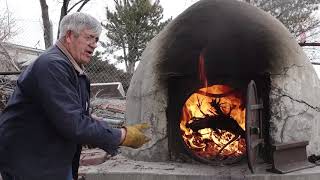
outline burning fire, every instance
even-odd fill
[[[180,119],[180,129],[185,143],[195,155],[206,159],[213,160],[217,158],[224,159],[231,157],[237,157],[241,156],[246,152],[246,148],[244,136],[245,128],[245,110],[241,96],[235,91],[227,85],[214,85],[199,90],[195,93],[191,95],[184,105]]]

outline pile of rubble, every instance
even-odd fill
[[[118,127],[122,126],[125,122],[125,99],[113,98],[96,98],[92,100],[91,101],[91,114],[92,114],[98,117],[101,117],[106,121],[112,126],[114,127]]]
[[[16,80],[11,78],[8,78],[4,76],[3,76],[1,77],[0,78],[0,112],[2,112],[5,106],[6,105],[9,98],[13,92],[16,85]]]
[[[121,127],[125,122],[125,99],[123,98],[93,98],[91,101],[91,113],[96,116],[98,117],[102,117],[104,121],[108,122],[110,126],[115,127]],[[81,154],[80,161],[80,166],[88,166],[97,165],[103,163],[111,156],[108,154],[104,151],[97,148],[93,148],[86,146],[84,146]]]

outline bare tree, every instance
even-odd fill
[[[44,34],[45,48],[46,48],[50,47],[53,43],[53,35],[52,24],[51,24],[48,10],[48,6],[46,2],[46,0],[39,0],[40,2],[42,14],[42,18],[43,24]],[[62,18],[70,12],[75,8],[78,7],[76,11],[79,12],[83,9],[82,8],[91,0],[79,0],[74,3],[71,6],[70,4],[70,0],[63,0],[61,9],[60,14],[59,25]],[[59,36],[59,29],[58,27],[58,33],[57,33]]]
[[[0,12],[0,42],[3,42],[11,38],[16,35],[17,32],[15,28],[16,24],[15,20],[12,16],[11,12],[7,8],[4,12]]]
[[[0,56],[4,56],[5,57],[0,59],[6,62],[2,63],[1,70],[4,71],[12,70],[12,68],[19,71],[20,70],[19,68],[11,57],[10,55],[4,46],[3,43],[8,40],[15,36],[17,33],[15,20],[12,16],[11,12],[8,10],[8,6],[4,12],[0,12]]]
[[[288,29],[292,33],[297,37],[302,33],[313,30],[320,25],[320,21],[314,16],[314,12],[319,9],[320,0],[251,0],[245,0],[253,5],[259,7],[272,15],[283,23]]]
[[[53,42],[52,23],[50,21],[49,17],[48,6],[46,2],[46,0],[40,0],[41,9],[42,13],[42,17],[43,25],[45,46],[46,49],[51,46]]]

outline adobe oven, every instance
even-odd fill
[[[150,42],[142,55],[142,59],[131,81],[127,95],[126,112],[126,118],[129,124],[147,122],[152,126],[147,133],[153,139],[139,150],[129,150],[123,149],[123,153],[134,159],[149,161],[197,161],[215,164],[237,162],[245,157],[247,152],[256,153],[258,144],[265,153],[272,143],[288,143],[300,141],[309,141],[307,148],[308,154],[320,154],[319,110],[320,84],[317,76],[306,56],[293,37],[281,23],[267,13],[246,3],[233,0],[201,0],[186,10],[176,18]],[[268,159],[266,153],[264,157]]]

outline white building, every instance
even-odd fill
[[[22,69],[28,65],[34,60],[42,53],[45,51],[41,49],[38,49],[19,45],[5,42],[4,42],[0,44],[0,72],[7,72],[18,71]]]

